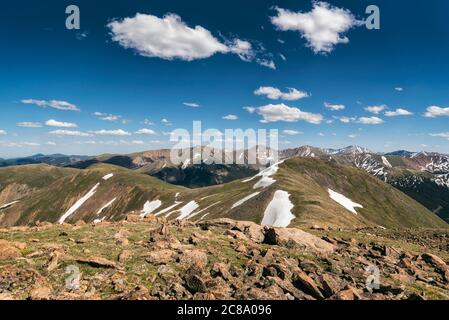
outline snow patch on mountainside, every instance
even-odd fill
[[[383,164],[387,166],[388,168],[392,168],[392,166],[388,160],[385,156],[382,156],[382,160]]]
[[[89,199],[95,194],[98,187],[99,187],[100,183],[97,183],[86,195],[81,198],[65,213],[63,215],[59,220],[58,222],[61,224],[63,224],[68,217],[69,217],[78,209]]]
[[[198,203],[195,201],[191,201],[179,210],[180,214],[177,218],[177,220],[181,220],[186,218],[187,217],[195,210],[199,207]]]
[[[359,204],[354,202],[348,198],[343,195],[336,192],[330,189],[328,189],[329,194],[330,198],[338,203],[348,210],[356,215],[358,214],[355,209],[356,208],[363,208],[363,206]]]
[[[174,208],[182,203],[183,202],[180,202],[176,201],[173,205],[166,208],[154,214],[156,216],[158,216],[168,212]]]
[[[113,199],[105,205],[99,210],[98,209],[97,215],[101,214],[104,210],[110,206],[115,202],[117,198],[115,198]]]
[[[102,179],[106,181],[113,177],[115,175],[112,173],[105,175]]]
[[[272,200],[267,207],[264,213],[263,219],[261,223],[262,226],[280,227],[284,228],[289,226],[291,222],[296,217],[290,212],[294,207],[289,198],[290,194],[285,191],[279,190],[276,191]]]
[[[187,217],[186,218],[186,219],[190,219],[210,209],[210,208],[215,206],[219,204],[220,202],[221,204],[221,201],[217,201],[219,202],[214,203],[211,205],[205,208],[198,211],[192,213]]]
[[[243,204],[249,200],[255,197],[260,194],[260,192],[256,192],[252,194],[251,194],[244,198],[236,202],[231,208],[231,210]]]
[[[243,181],[244,183],[249,182],[257,178],[261,177],[261,179],[254,185],[253,189],[265,188],[270,186],[276,182],[272,177],[274,175],[278,172],[279,168],[280,163],[281,164],[286,160],[282,160],[263,170],[259,173],[251,178]]]
[[[13,202],[5,204],[1,206],[0,205],[0,210],[8,208],[19,202],[20,201],[13,201]]]
[[[160,200],[157,200],[153,201],[148,201],[145,203],[140,216],[143,217],[144,217],[150,214],[156,210],[160,207],[161,207],[162,203]]]

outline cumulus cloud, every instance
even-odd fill
[[[426,109],[426,111],[424,115],[425,117],[432,118],[443,116],[449,116],[449,107],[430,106]]]
[[[362,25],[362,22],[357,20],[349,10],[335,7],[325,2],[314,2],[311,12],[294,12],[287,9],[276,8],[277,15],[271,18],[271,22],[276,26],[278,30],[285,31],[296,31],[300,33],[302,38],[306,40],[308,46],[316,53],[328,53],[332,52],[337,44],[346,44],[350,41],[344,34],[352,28],[358,26]]]
[[[88,137],[92,136],[92,134],[78,131],[66,130],[58,129],[60,130],[57,130],[49,132],[50,135],[60,136],[71,136],[84,137]]]
[[[64,122],[59,121],[52,119],[49,120],[44,123],[46,124],[44,125],[53,127],[70,128],[76,128],[77,126],[78,125],[74,123]]]
[[[399,108],[393,111],[389,111],[385,112],[385,116],[389,117],[404,116],[408,116],[413,115],[413,113],[407,110],[402,108]]]
[[[60,110],[69,111],[80,111],[80,109],[75,105],[66,101],[54,100],[44,100],[28,99],[24,99],[20,101],[24,104],[36,105],[45,108],[52,108]]]
[[[144,135],[156,135],[157,133],[153,130],[145,128],[144,128],[142,129],[141,129],[135,132],[135,134]]]
[[[253,107],[244,107],[243,109],[252,114],[255,113],[257,108]]]
[[[42,126],[43,125],[39,122],[20,122],[16,124],[18,127],[31,128],[41,128]]]
[[[396,87],[395,90],[399,92],[402,92],[404,89],[401,87]]]
[[[265,96],[269,99],[274,100],[278,100],[280,99],[290,101],[294,101],[299,100],[303,98],[309,97],[309,93],[293,88],[287,88],[289,92],[283,92],[279,89],[274,87],[267,86],[263,86],[255,90],[254,94],[260,96]]]
[[[333,118],[338,120],[343,123],[348,123],[356,121],[357,119],[356,117],[340,116],[341,117],[335,116],[333,116]]]
[[[230,115],[227,115],[223,117],[222,118],[222,119],[227,120],[233,121],[238,120],[238,116],[232,114],[228,114]]]
[[[95,112],[94,115],[98,117],[98,119],[105,121],[115,122],[121,120],[122,123],[126,124],[128,121],[124,119],[123,120],[121,115],[116,115],[99,112]]]
[[[290,136],[300,135],[304,134],[304,132],[295,130],[284,130],[283,133]]]
[[[184,102],[183,104],[188,107],[195,108],[199,108],[200,106],[200,104],[199,103],[191,102]]]
[[[128,132],[121,129],[113,130],[103,130],[105,129],[101,130],[93,131],[92,133],[96,135],[100,135],[105,136],[103,135],[118,136],[129,136],[132,134]]]
[[[374,114],[379,114],[386,109],[386,106],[384,105],[376,105],[374,106],[369,106],[365,108],[365,110]]]
[[[333,104],[326,102],[325,101],[324,105],[326,108],[332,111],[337,111],[344,110],[345,108],[345,106],[341,104]]]
[[[172,126],[172,122],[169,120],[165,118],[163,118],[162,120],[161,118],[161,123],[165,125],[166,126]]]
[[[320,124],[323,120],[323,116],[320,114],[315,114],[307,112],[302,111],[298,108],[294,107],[290,107],[282,103],[283,104],[271,104],[267,105],[257,108],[255,112],[263,117],[262,122],[266,123],[271,122],[279,122],[277,121],[290,122],[305,121],[309,123],[316,124]]]
[[[245,40],[237,39],[220,41],[208,30],[201,26],[190,27],[176,14],[170,13],[160,18],[154,15],[137,13],[134,17],[129,17],[119,20],[113,21],[107,25],[110,30],[113,41],[117,42],[125,48],[130,48],[135,50],[139,54],[146,57],[156,57],[168,60],[181,59],[179,60],[189,61],[208,58],[218,53],[226,54],[230,53],[238,55],[243,61],[250,61],[254,60],[256,53],[251,43]]]
[[[348,138],[354,139],[360,136],[358,135],[360,134],[351,134],[347,136],[350,137]]]
[[[0,135],[5,135],[8,133],[4,130],[0,130]]]
[[[372,125],[380,124],[384,122],[381,118],[372,116],[374,117],[361,117],[357,119],[357,122],[361,124],[365,124]]]

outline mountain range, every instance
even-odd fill
[[[35,164],[0,168],[0,226],[26,225],[44,221],[56,223],[83,221],[87,222],[118,221],[125,219],[129,214],[165,216],[170,219],[186,219],[195,221],[226,217],[274,226],[312,226],[316,224],[348,228],[368,226],[382,228],[446,228],[448,219],[448,156],[439,154],[398,152],[387,154],[376,154],[365,148],[353,146],[342,149],[323,149],[306,146],[280,151],[280,161],[270,165],[219,165],[212,162],[194,165],[192,159],[176,166],[170,161],[169,150],[150,151],[128,155],[104,155],[88,158],[80,157],[79,161],[61,165]],[[247,157],[249,150],[240,154],[232,155]]]

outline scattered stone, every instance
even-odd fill
[[[17,258],[22,256],[21,251],[21,250],[16,243],[3,240],[0,239],[0,261],[5,260],[7,260]]]
[[[131,259],[132,255],[131,251],[127,250],[123,250],[118,256],[118,260],[120,263],[124,263],[129,260]]]
[[[49,287],[42,285],[38,285],[30,291],[29,295],[29,299],[32,300],[50,300],[51,295],[52,291]]]
[[[318,299],[324,299],[324,297],[314,280],[302,271],[298,269],[293,275],[293,285],[301,290],[308,293]]]
[[[200,250],[187,250],[181,255],[180,259],[180,263],[185,266],[194,268],[197,270],[203,270],[206,266],[208,261],[207,254],[204,252]]]
[[[145,259],[147,262],[155,265],[166,264],[173,262],[176,254],[174,251],[167,249],[163,249],[161,250],[153,251],[149,253],[148,254],[146,259]]]
[[[265,236],[264,243],[273,245],[277,245],[287,247],[295,247],[297,246],[317,252],[324,253],[330,253],[334,251],[334,246],[331,244],[313,235],[303,231],[299,229],[287,228],[284,229],[280,228],[265,228]]]
[[[87,264],[93,267],[98,268],[116,268],[116,263],[107,259],[100,257],[90,257],[85,259],[83,258],[75,260],[79,263],[83,264]]]

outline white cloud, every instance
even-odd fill
[[[344,110],[345,108],[345,106],[341,104],[333,104],[326,102],[324,104],[326,108],[332,111],[337,111]]]
[[[20,101],[24,104],[29,104],[36,105],[42,107],[47,107],[56,109],[60,110],[71,111],[80,111],[80,110],[77,106],[66,101],[52,100],[47,101],[47,100],[26,99]]]
[[[309,97],[309,94],[306,92],[298,90],[294,88],[288,88],[289,92],[283,92],[279,89],[274,87],[264,86],[255,90],[254,94],[260,96],[265,96],[270,99],[273,100],[279,100],[279,99],[291,101],[299,100],[303,98]]]
[[[115,122],[121,120],[123,116],[119,115],[108,114],[100,112],[95,112],[94,115],[98,117],[100,120],[107,121]],[[127,120],[124,120],[121,122],[125,121]]]
[[[264,123],[281,121],[288,122],[306,121],[306,122],[314,124],[320,124],[323,120],[323,116],[320,114],[315,114],[301,111],[300,108],[290,107],[282,103],[283,104],[271,104],[267,105],[257,108],[256,113],[262,116],[263,118],[262,122]]]
[[[283,133],[290,136],[300,135],[304,134],[304,132],[295,130],[284,130]]]
[[[165,125],[166,126],[171,126],[172,124],[168,119],[164,118],[161,120],[161,123]]]
[[[42,126],[43,125],[39,122],[20,122],[16,124],[18,127],[33,128],[41,128]]]
[[[426,110],[426,112],[424,115],[424,116],[429,118],[433,118],[441,116],[449,116],[449,107],[444,108],[446,107],[433,106],[429,106]]]
[[[148,125],[154,125],[154,124],[151,120],[147,119],[144,119],[143,124]]]
[[[61,136],[72,136],[85,137],[89,137],[93,135],[88,133],[78,131],[64,130],[56,130],[54,131],[49,132],[50,135]]]
[[[170,13],[161,18],[153,15],[137,13],[135,17],[129,17],[119,21],[114,21],[108,24],[113,41],[118,42],[122,47],[135,49],[141,55],[147,57],[156,57],[168,60],[178,59],[189,61],[207,58],[212,56],[217,53],[232,53],[236,54],[243,60],[247,61],[251,60],[254,55],[251,43],[243,40],[237,39],[223,43],[213,36],[211,32],[201,26],[189,27],[178,15]]]
[[[389,117],[404,116],[408,116],[413,115],[413,113],[407,110],[402,108],[399,108],[394,111],[389,111],[385,112],[385,116]]]
[[[252,114],[256,112],[257,108],[253,107],[244,107],[243,109]]]
[[[396,87],[395,90],[399,92],[402,92],[404,89],[401,87]]]
[[[273,60],[260,58],[255,60],[260,65],[269,68],[273,70],[276,70],[276,65],[274,61]]]
[[[135,132],[135,134],[146,135],[157,135],[157,133],[153,130],[145,128],[144,128],[142,129],[141,129]]]
[[[378,105],[374,106],[369,106],[365,108],[365,110],[371,113],[375,114],[379,114],[386,109],[386,106],[384,105]]]
[[[74,123],[64,122],[59,121],[52,119],[49,120],[44,123],[46,124],[44,125],[53,127],[70,128],[76,128],[77,126],[78,125]]]
[[[286,59],[288,58],[284,57],[286,56],[281,53],[279,53],[280,58],[284,61],[288,60]]]
[[[441,133],[436,133],[430,134],[430,136],[435,137],[439,137],[444,138],[449,140],[449,132],[443,132]]]
[[[40,145],[39,143],[31,142],[23,142],[21,143],[23,146],[34,147],[39,147]]]
[[[235,121],[233,120],[238,120],[238,116],[232,114],[228,114],[230,115],[227,115],[223,117],[222,118],[222,119],[226,120]]]
[[[146,144],[144,143],[146,142],[139,140],[134,140],[130,142],[133,144],[140,145]]]
[[[361,124],[365,124],[372,125],[380,124],[384,122],[381,118],[372,116],[374,117],[361,117],[357,119],[357,122]]]
[[[351,134],[347,136],[350,137],[348,138],[354,139],[360,136],[357,134]]]
[[[44,144],[51,146],[55,146],[56,144],[56,143],[52,141],[49,141]]]
[[[333,116],[333,118],[338,120],[343,123],[348,123],[356,121],[357,119],[356,117],[340,116],[341,117],[335,116]]]
[[[200,106],[200,104],[193,102],[184,102],[183,104],[186,106],[193,108],[199,108]]]
[[[121,129],[115,130],[103,130],[105,129],[101,130],[93,131],[92,133],[96,135],[102,135],[119,136],[128,136],[132,134],[128,132]]]
[[[0,130],[0,135],[5,135],[8,133],[4,130]]]
[[[298,31],[307,42],[307,46],[311,48],[316,53],[328,53],[332,52],[335,46],[340,43],[347,44],[349,40],[344,34],[353,27],[361,25],[363,22],[358,21],[349,10],[335,7],[325,2],[313,2],[313,9],[309,12],[294,12],[286,9],[276,8],[278,15],[271,17],[271,21],[280,31]]]

